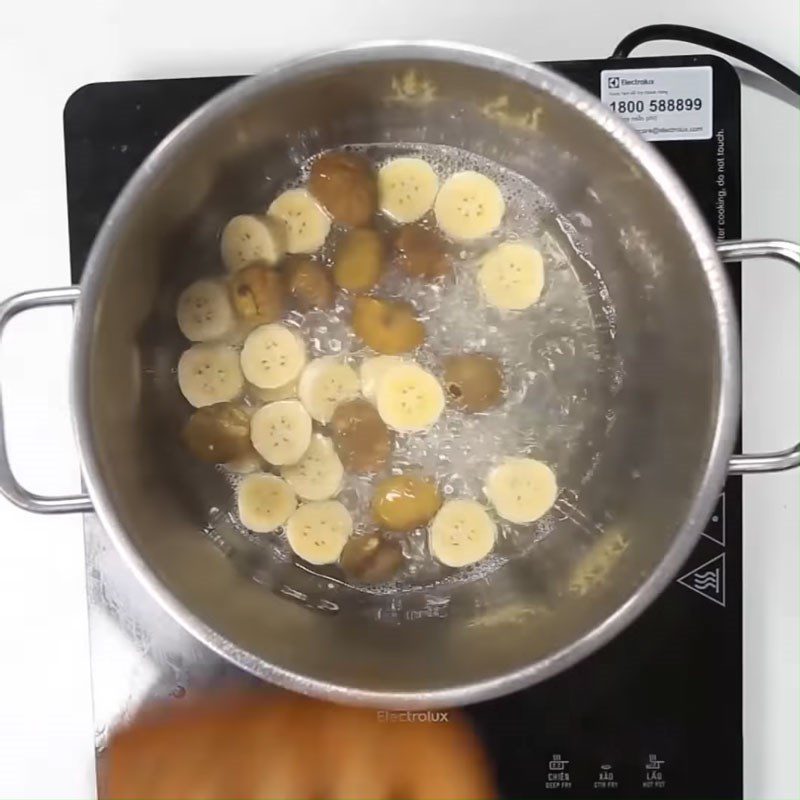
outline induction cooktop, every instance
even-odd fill
[[[671,585],[638,620],[607,646],[566,672],[533,688],[468,708],[494,760],[502,795],[508,798],[587,797],[742,798],[742,479],[731,477],[698,544]],[[550,63],[550,67],[596,94],[657,147],[690,188],[718,241],[740,236],[740,88],[737,73],[724,61],[710,55]],[[108,729],[154,697],[176,702],[211,681],[252,680],[190,637],[149,598],[120,562],[95,516],[86,517],[93,695],[98,752],[103,750]],[[64,124],[72,277],[77,283],[93,239],[114,198],[140,163],[168,132],[205,101],[240,78],[224,77],[100,83],[84,86],[71,96],[64,111]],[[740,299],[739,264],[727,264],[736,299]]]

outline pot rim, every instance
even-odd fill
[[[165,137],[129,180],[103,222],[88,257],[75,316],[70,393],[72,418],[86,486],[100,520],[127,565],[167,612],[202,643],[245,670],[282,687],[334,701],[382,707],[410,709],[461,705],[500,696],[539,682],[567,668],[601,647],[641,614],[675,576],[699,538],[701,527],[711,514],[728,471],[728,460],[734,448],[740,401],[738,317],[724,270],[705,222],[685,186],[660,154],[592,95],[548,69],[489,49],[463,44],[426,40],[369,42],[292,59],[231,86],[207,102]],[[592,124],[609,134],[651,179],[657,183],[688,234],[702,264],[714,306],[720,349],[720,403],[708,460],[698,493],[666,556],[627,601],[595,628],[549,657],[490,679],[422,692],[371,691],[311,678],[276,666],[227,640],[193,614],[152,571],[125,531],[103,479],[90,417],[90,366],[95,314],[103,283],[104,266],[114,246],[119,220],[124,219],[158,178],[159,168],[210,125],[285,81],[335,68],[405,59],[445,61],[486,69],[527,83],[576,108]]]

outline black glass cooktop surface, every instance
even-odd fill
[[[731,478],[696,548],[671,586],[631,627],[603,649],[565,673],[531,689],[469,709],[492,754],[504,798],[589,797],[742,798],[742,505],[741,479]],[[64,119],[72,276],[78,282],[89,248],[103,218],[125,181],[165,134],[206,100],[240,78],[230,77],[90,84],[77,91],[66,104]],[[692,190],[717,239],[734,239],[740,235],[740,94],[737,76],[728,64],[712,56],[553,63],[549,65],[596,94],[627,79],[642,81],[654,70],[672,70],[663,78],[680,87],[689,67],[707,67],[711,76],[702,96],[711,112],[696,128],[653,128],[654,143]],[[728,265],[738,302],[740,291],[739,265]],[[637,100],[628,98],[624,109],[629,116],[638,114]],[[691,84],[681,104],[698,102]],[[645,105],[639,119],[643,125],[648,110]]]

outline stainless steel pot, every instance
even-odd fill
[[[131,180],[111,210],[94,244],[81,286],[17,295],[0,306],[0,331],[17,312],[46,305],[76,305],[72,366],[72,410],[88,495],[55,498],[33,495],[16,482],[0,446],[0,490],[17,506],[43,513],[95,511],[131,568],[171,614],[199,639],[245,669],[285,687],[335,700],[392,707],[429,707],[466,703],[517,690],[563,670],[607,641],[635,618],[670,581],[694,545],[728,474],[786,469],[800,464],[800,447],[763,455],[732,455],[739,410],[738,324],[721,261],[768,255],[800,265],[800,249],[779,241],[715,244],[686,190],[656,152],[590,95],[549,71],[483,50],[442,44],[387,44],[359,47],[295,61],[240,83],[210,102],[167,137]],[[560,453],[563,490],[551,535],[487,580],[388,597],[359,594],[282,564],[263,564],[248,543],[217,545],[201,533],[210,506],[226,503],[229,491],[220,481],[180,460],[170,426],[178,399],[173,371],[181,345],[171,315],[177,285],[209,262],[221,224],[229,215],[264,204],[299,158],[345,142],[443,142],[482,154],[534,179],[571,218],[591,221],[580,241],[587,260],[598,266],[614,322],[613,336],[597,327],[598,362],[584,375],[587,398],[576,422],[599,456],[581,465],[585,453]]]

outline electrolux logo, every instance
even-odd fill
[[[636,78],[632,79],[622,78],[618,76],[609,76],[607,80],[607,86],[611,89],[620,88],[626,86],[640,86],[653,85],[655,80],[644,78]]]

